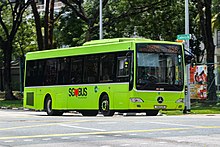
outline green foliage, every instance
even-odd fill
[[[3,5],[3,2],[0,2],[0,6],[2,6],[0,11],[2,12],[0,13],[2,18],[3,18],[2,20],[8,30],[8,32],[10,32],[12,28],[12,22],[11,24],[12,20],[12,17],[9,5]],[[6,41],[6,33],[5,33],[2,25],[0,25],[0,35],[4,41],[5,39]]]
[[[78,46],[83,44],[85,40],[85,37],[86,27],[84,22],[76,16],[73,12],[68,12],[68,11],[59,19],[61,20],[57,23],[56,24],[54,31],[54,35],[57,45],[57,47],[70,46]]]
[[[13,55],[14,59],[16,59],[24,55],[26,52],[35,50],[36,48],[36,44],[35,40],[36,40],[34,29],[34,25],[33,21],[30,17],[30,12],[27,11],[24,15],[22,21],[22,22],[19,28],[13,41]],[[9,7],[9,5],[5,6],[4,6],[2,10],[2,14],[3,22],[5,23],[8,30],[10,32],[12,28],[12,23],[13,17]],[[6,33],[4,32],[3,31],[2,25],[0,25],[0,35],[4,41],[5,39],[6,41]],[[3,55],[0,51],[0,57],[4,56]]]
[[[134,31],[136,31],[137,35],[143,37],[147,38],[156,39],[175,40],[177,34],[184,33],[184,3],[180,0],[171,1],[169,0],[157,0],[153,1],[149,0],[108,0],[107,5],[103,9],[103,34],[104,38],[129,37],[134,36]],[[82,6],[87,18],[91,18],[90,21],[97,19],[92,29],[91,36],[92,41],[99,38],[99,20],[95,16],[95,11],[99,6],[99,0],[93,1],[85,1]],[[72,24],[70,29],[75,31],[78,30],[79,26],[83,29],[84,32],[80,29],[78,34],[76,33],[79,39],[86,36],[85,31],[89,29],[87,23],[77,20],[77,15],[73,12],[74,13],[68,13],[65,21],[71,21],[66,23],[62,22],[61,25],[65,25],[65,30],[69,29],[66,26]],[[67,42],[75,41],[76,39],[71,40],[76,37],[71,37],[67,31],[63,34],[61,34],[62,38],[69,36],[65,39],[70,40]],[[78,25],[77,25],[73,22],[78,22]]]
[[[23,20],[21,24],[15,37],[15,39],[13,43],[13,55],[15,58],[16,59],[23,56],[28,52],[37,50],[36,40],[36,36],[34,20],[31,17],[30,19],[31,13],[28,11],[24,14],[23,19]]]
[[[218,0],[213,0],[212,15],[213,13],[212,21],[212,25],[213,29],[217,28],[220,29],[220,1]]]

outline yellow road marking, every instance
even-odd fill
[[[57,137],[72,136],[89,135],[97,135],[114,134],[132,133],[138,133],[151,132],[168,131],[188,130],[197,129],[216,129],[220,128],[220,126],[199,126],[195,127],[179,128],[162,128],[158,129],[140,130],[121,130],[101,132],[85,132],[77,133],[59,134],[51,134],[41,135],[23,136],[14,136],[0,137],[0,140],[13,139],[25,139],[36,138],[53,137]],[[43,125],[36,125],[34,126],[26,126],[26,128],[31,127],[36,127],[41,126]],[[56,125],[60,123],[53,123],[55,124],[49,124],[43,126]],[[11,129],[22,128],[24,127],[16,127],[12,128],[5,128],[7,129]],[[80,121],[74,121],[77,122],[82,122]]]
[[[40,135],[24,136],[14,136],[0,137],[0,140],[12,139],[16,139],[33,138],[38,138],[51,137],[55,137],[72,136],[89,135],[99,135],[112,134],[116,134],[121,133],[119,134],[126,133],[138,133],[149,132],[166,131],[172,131],[183,130],[192,129],[190,128],[160,128],[162,129],[157,129],[141,130],[125,130],[119,131],[121,130],[115,131],[99,132],[88,132],[76,133],[60,134],[52,134]]]
[[[216,129],[220,128],[220,126],[195,126],[195,128],[199,128],[204,129],[202,128],[207,129],[212,129],[216,128]]]

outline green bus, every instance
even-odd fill
[[[33,52],[27,53],[26,57],[24,91],[24,107],[37,110],[45,110],[48,115],[61,115],[65,112],[72,111],[80,112],[84,116],[95,116],[100,112],[105,116],[113,116],[115,112],[133,112],[138,113],[143,111],[146,115],[153,116],[157,115],[160,110],[184,110],[185,87],[184,76],[185,71],[184,54],[182,43],[162,41],[154,41],[149,39],[137,38],[117,38],[115,39],[106,39],[87,42],[82,46]]]

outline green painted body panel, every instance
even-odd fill
[[[52,98],[53,104],[53,109],[62,110],[83,110],[87,109],[90,110],[99,109],[99,99],[102,93],[107,93],[109,97],[110,101],[110,108],[113,110],[139,110],[154,109],[154,105],[161,105],[166,105],[168,110],[177,109],[183,109],[183,103],[178,104],[174,102],[180,98],[184,98],[184,91],[179,92],[173,91],[175,92],[169,92],[163,91],[165,92],[153,91],[139,91],[135,90],[129,91],[128,88],[128,83],[120,83],[116,84],[99,84],[89,85],[91,84],[85,85],[77,85],[53,86],[33,88],[25,88],[25,92],[35,92],[34,99],[34,107],[29,107],[31,106],[26,105],[26,98],[24,98],[24,106],[30,108],[40,110],[44,110],[44,101],[46,94],[50,94]],[[69,96],[69,88],[75,88],[73,89],[82,88],[87,88],[87,96]],[[140,98],[145,102],[141,103],[134,103],[130,102],[130,98]],[[164,97],[164,103],[160,104],[156,101],[158,97]],[[98,91],[94,90],[98,88]],[[178,106],[181,105],[181,107]]]
[[[129,91],[129,82],[123,82],[121,83],[108,83],[88,84],[66,85],[43,86],[29,87],[24,87],[24,107],[37,110],[44,110],[44,103],[46,95],[49,94],[52,99],[52,109],[57,110],[99,110],[99,101],[103,93],[106,93],[108,95],[110,102],[110,110],[141,110],[154,109],[154,106],[166,105],[166,109],[172,110],[177,109],[181,110],[184,109],[184,103],[176,103],[176,99],[177,100],[181,98],[184,99],[184,89],[181,91],[140,91],[136,90],[135,82],[133,89]],[[113,52],[125,50],[135,50],[135,44],[136,42],[140,43],[141,42],[145,43],[150,42],[159,43],[182,44],[177,43],[162,41],[155,41],[144,39],[116,39],[112,41],[111,40],[99,41],[85,44],[84,46],[71,48],[62,49],[58,49],[28,53],[26,56],[26,60],[46,59],[46,58],[65,57],[70,56],[91,54],[96,53]],[[27,98],[27,93],[34,93],[34,100],[33,105],[28,105]],[[134,103],[130,101],[130,98],[140,98],[144,101],[143,103],[139,102]],[[161,105],[157,101],[157,97],[163,97],[164,101]],[[134,68],[136,65],[136,60],[134,57]],[[134,70],[134,75],[136,75],[136,70]],[[133,56],[136,57],[136,52]],[[136,76],[134,76],[134,82],[135,80]]]

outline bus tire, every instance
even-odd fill
[[[84,116],[95,116],[99,113],[98,112],[97,110],[83,110],[79,112]]]
[[[147,110],[146,113],[147,116],[157,116],[158,112],[160,111],[158,110]]]
[[[100,102],[99,108],[101,113],[105,116],[113,116],[115,112],[111,110],[110,109],[110,103],[108,95],[106,95],[106,94],[102,96]]]
[[[60,116],[64,113],[62,112],[64,111],[52,110],[52,100],[50,96],[47,96],[46,100],[45,101],[45,109],[48,115],[51,116]]]

